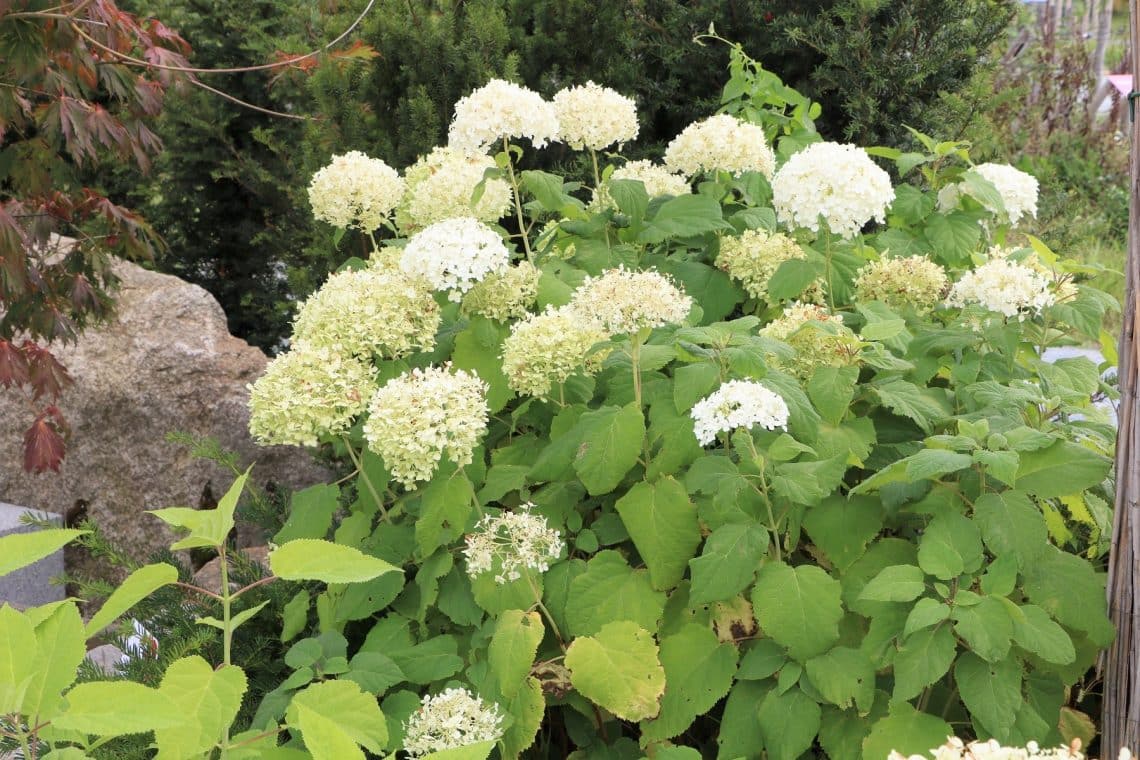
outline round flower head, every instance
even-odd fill
[[[467,560],[467,572],[471,579],[488,572],[495,572],[496,583],[505,583],[520,579],[522,569],[530,569],[542,573],[549,569],[549,564],[559,558],[563,547],[559,531],[550,529],[545,518],[530,511],[535,505],[526,502],[518,512],[505,511],[496,516],[485,516],[476,524],[474,532],[466,536],[464,554]]]
[[[375,392],[368,406],[369,416],[363,430],[369,449],[381,456],[392,475],[410,490],[417,481],[430,480],[445,453],[455,465],[462,467],[472,462],[474,449],[487,427],[486,384],[476,375],[460,370],[453,373],[445,366],[440,368],[415,369],[389,381]]]
[[[458,302],[465,292],[491,272],[501,271],[509,265],[510,253],[499,234],[478,220],[468,217],[460,217],[431,224],[408,240],[400,260],[401,270],[409,275],[425,278],[435,290],[447,292],[450,300]]]
[[[967,743],[956,737],[949,737],[942,746],[929,750],[930,756],[937,760],[1030,760],[1036,758],[1043,760],[1085,760],[1085,756],[1081,751],[1081,740],[1076,738],[1070,745],[1051,748],[1041,748],[1036,741],[1030,741],[1023,747],[1013,747],[1003,746],[995,739],[983,741],[979,740]],[[930,760],[927,756],[919,754],[905,756],[896,751],[891,751],[888,760]],[[1131,752],[1126,748],[1122,748],[1117,760],[1131,760]]]
[[[972,271],[965,273],[958,282],[954,284],[947,299],[947,303],[952,306],[965,306],[972,303],[978,304],[991,311],[1000,313],[1006,317],[1022,317],[1026,314],[1035,314],[1055,303],[1055,296],[1050,287],[1050,280],[1044,275],[1030,267],[1007,258],[994,258]]]
[[[363,412],[375,387],[375,371],[371,364],[325,346],[314,346],[301,344],[278,356],[268,365],[264,374],[250,386],[250,433],[260,444],[316,445],[322,435],[338,435],[349,429],[357,415]]]
[[[528,315],[528,310],[535,303],[541,271],[529,262],[523,261],[515,266],[506,268],[499,272],[493,272],[471,288],[462,301],[463,311],[469,314],[477,314],[496,320],[505,322],[510,319],[522,319]]]
[[[700,444],[705,447],[713,442],[718,432],[728,432],[740,428],[749,429],[757,425],[767,430],[786,429],[789,413],[787,405],[783,398],[760,383],[752,381],[733,380],[725,383],[716,391],[696,404],[690,412],[694,422],[694,432]]]
[[[566,88],[556,93],[552,100],[559,126],[559,138],[576,150],[586,148],[597,151],[602,150],[615,144],[621,144],[635,139],[639,131],[635,101],[613,90],[596,84],[591,81],[585,85]]]
[[[768,361],[774,366],[784,368],[806,381],[817,368],[825,366],[839,367],[857,364],[860,347],[858,339],[843,323],[839,315],[831,315],[823,306],[792,302],[781,316],[760,330],[760,334],[785,342],[794,348],[796,353],[793,359],[782,361],[770,355]]]
[[[331,275],[326,283],[302,304],[294,321],[293,343],[325,346],[338,352],[369,358],[374,354],[389,358],[406,355],[416,350],[431,351],[442,315],[427,283],[420,278],[411,278],[399,271],[385,271],[379,267],[361,270],[347,270]]]
[[[463,688],[449,688],[434,696],[423,696],[420,708],[410,716],[405,725],[404,750],[413,757],[419,757],[434,753],[497,740],[503,735],[502,716],[496,704],[485,704],[480,697]]]
[[[486,155],[470,154],[448,147],[437,147],[405,171],[407,190],[396,212],[396,223],[403,232],[413,232],[436,222],[455,217],[473,217],[484,222],[494,222],[503,216],[512,205],[511,186],[503,179],[484,179],[485,171],[496,168],[494,160]],[[482,181],[484,186],[478,201],[472,202],[477,187]]]
[[[928,313],[941,301],[949,286],[949,281],[943,268],[925,256],[917,255],[909,257],[886,257],[861,268],[855,284],[858,299],[867,301],[878,300],[893,308],[911,307],[921,314]]]
[[[975,171],[994,185],[1002,199],[1006,214],[1010,223],[1015,225],[1025,215],[1036,217],[1039,185],[1035,177],[1014,167],[1005,164],[987,163],[973,167]]]
[[[643,182],[647,195],[651,198],[663,196],[682,196],[692,193],[688,179],[648,160],[631,161],[613,171],[609,180],[631,180]],[[598,208],[607,208],[616,206],[605,184],[595,196],[594,206]]]
[[[845,238],[852,237],[870,220],[884,221],[886,208],[893,202],[894,193],[888,174],[877,166],[864,150],[855,146],[819,141],[792,155],[776,174],[772,181],[773,201],[779,219],[790,227],[803,227],[818,233],[821,216],[831,232]]]
[[[449,130],[449,145],[461,151],[472,153],[482,153],[503,138],[528,137],[536,148],[558,139],[559,125],[554,106],[535,92],[516,84],[497,79],[493,79],[458,102],[455,107],[455,115]]]
[[[603,356],[600,352],[590,356],[589,351],[595,345],[608,339],[608,335],[597,320],[580,314],[572,308],[566,306],[557,309],[548,308],[546,312],[528,317],[525,321],[516,323],[503,343],[502,368],[510,386],[514,391],[544,398],[551,390],[577,372],[593,373],[599,369]]]
[[[683,322],[687,317],[692,306],[692,299],[677,288],[670,279],[656,271],[633,271],[620,268],[606,271],[598,278],[588,277],[572,296],[571,307],[581,314],[597,319],[610,335],[635,333],[644,328],[653,328]]]
[[[1072,300],[1077,297],[1079,291],[1070,274],[1058,271],[1043,263],[1037,253],[1022,249],[994,246],[989,249],[987,256],[989,260],[1009,258],[1033,270],[1048,280],[1050,290],[1054,297],[1054,303],[1060,303]]]
[[[404,182],[395,170],[379,159],[372,159],[357,150],[343,155],[334,156],[332,162],[314,175],[308,189],[309,198],[316,218],[343,229],[357,228],[369,233],[382,226],[399,202],[404,192]]]
[[[738,119],[732,115],[722,114],[689,125],[667,145],[664,159],[666,166],[691,177],[701,173],[721,170],[736,174],[752,170],[770,178],[775,168],[775,157],[768,143],[762,127]]]
[[[807,258],[806,253],[792,238],[780,233],[770,233],[759,229],[747,230],[738,236],[721,237],[719,253],[716,260],[716,266],[741,283],[750,296],[759,300],[768,301],[768,282],[784,261]],[[816,280],[799,295],[799,300],[820,303],[824,296],[822,280]]]

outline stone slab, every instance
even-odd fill
[[[0,577],[0,604],[10,603],[20,607],[36,606],[65,599],[65,587],[51,585],[50,579],[64,573],[64,556],[61,550],[35,563]],[[0,502],[0,537],[33,531],[37,528],[22,523],[21,516],[28,512],[32,512],[44,518],[59,522],[59,516],[51,513],[37,512],[28,508]]]

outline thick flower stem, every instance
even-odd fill
[[[383,500],[374,486],[363,467],[362,462],[346,435],[341,437],[343,441],[358,473],[359,477],[364,483],[367,489],[374,500],[381,514],[382,519],[386,522],[390,522],[390,518],[384,506]]]
[[[510,152],[510,144],[508,138],[503,137],[504,148],[507,158],[507,168],[513,190],[513,196],[516,215],[519,227],[519,234],[522,239],[524,249],[528,262],[533,262],[533,254],[530,247],[528,234],[520,197],[520,188]]]
[[[566,649],[565,641],[552,615],[543,603],[539,592],[532,578],[527,573],[528,584],[535,596],[535,605],[540,611],[546,619],[559,642],[560,647],[565,653]]]
[[[598,159],[596,151],[592,148],[589,149],[592,163],[594,178],[594,183],[595,190],[600,192],[601,186],[601,182]]]

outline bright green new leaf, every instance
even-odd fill
[[[20,713],[26,692],[33,678],[40,653],[33,624],[26,616],[7,604],[0,606],[0,715]]]
[[[925,597],[918,600],[908,615],[903,630],[903,636],[908,637],[914,632],[937,624],[949,618],[951,610],[947,604],[936,599]]]
[[[754,579],[759,563],[767,548],[769,540],[767,531],[756,523],[730,523],[717,528],[707,539],[701,555],[689,561],[692,577],[690,603],[695,605],[728,599],[743,591]]]
[[[647,571],[631,569],[619,552],[607,550],[598,553],[588,562],[586,572],[574,578],[570,585],[570,592],[565,609],[568,631],[563,632],[576,636],[594,634],[608,623],[619,621],[631,621],[648,630],[656,630],[665,605],[665,594],[653,589]]]
[[[67,603],[57,607],[50,616],[36,626],[35,631],[37,650],[33,667],[34,674],[25,694],[21,712],[38,723],[51,719],[59,706],[63,691],[75,681],[78,667],[86,655],[86,638],[84,626],[77,606],[73,603]],[[33,658],[32,652],[20,652],[20,657]]]
[[[1050,618],[1044,610],[1035,605],[1023,605],[1017,608],[1021,615],[1013,615],[1013,639],[1020,647],[1048,662],[1065,666],[1075,661],[1076,655],[1071,637],[1063,628]]]
[[[987,662],[972,652],[966,652],[959,658],[954,671],[956,684],[963,702],[974,721],[995,738],[1004,743],[1010,742],[1017,712],[1022,702],[1022,683],[1021,664],[1017,658],[1007,658],[997,662]]]
[[[649,740],[663,740],[672,738],[684,732],[698,716],[710,710],[731,688],[737,664],[737,650],[733,644],[719,642],[715,633],[706,626],[689,623],[676,634],[664,638],[660,645],[660,660],[665,672],[667,688],[661,700],[661,709],[658,718],[642,723],[642,738]]]
[[[654,717],[660,712],[659,702],[665,690],[666,676],[658,656],[658,648],[649,632],[630,621],[608,623],[596,635],[577,638],[570,644],[565,656],[565,664],[571,673],[571,681],[575,689],[588,699],[623,720],[636,721]]]
[[[775,562],[762,567],[752,593],[752,601],[756,616],[763,630],[773,639],[787,648],[790,655],[796,660],[803,661],[822,653],[838,639],[838,623],[844,613],[841,601],[841,588],[839,583],[818,567],[807,565],[792,567],[782,562]]]
[[[883,569],[865,585],[858,598],[862,600],[886,602],[905,602],[918,598],[925,590],[925,577],[921,568],[911,565],[893,565]]]
[[[156,730],[155,736],[159,749],[159,758],[174,760],[189,760],[207,752],[218,743],[237,715],[247,684],[245,673],[238,666],[228,665],[216,670],[200,656],[191,656],[176,661],[168,667],[161,682],[160,691],[172,700],[181,712],[187,717],[187,721],[175,727]]]
[[[230,624],[230,630],[235,630],[253,617],[262,609],[269,604],[269,599],[259,604],[235,614],[231,619]],[[211,626],[221,630],[225,630],[225,622],[212,616],[203,616],[195,619],[196,624],[202,624]]]
[[[908,703],[892,704],[889,714],[875,723],[863,744],[862,760],[882,760],[894,750],[908,756],[916,754],[926,756],[932,748],[941,746],[949,736],[955,735],[955,731],[946,721],[928,713],[918,712]]]
[[[821,707],[798,687],[781,694],[778,690],[769,691],[759,706],[757,714],[768,758],[772,760],[794,760],[810,748],[819,730],[821,723]]]
[[[5,575],[38,561],[54,553],[78,536],[84,535],[90,531],[67,529],[47,529],[24,533],[14,533],[0,538],[0,577]]]
[[[1013,634],[1013,625],[1005,603],[999,597],[981,597],[978,604],[971,606],[959,606],[955,608],[953,616],[956,622],[954,630],[975,654],[990,662],[997,662],[1005,659],[1008,655]]]
[[[286,713],[288,725],[299,729],[304,737],[306,746],[316,760],[339,760],[351,757],[364,757],[355,746],[361,746],[373,753],[381,754],[388,742],[387,725],[376,699],[362,691],[358,685],[350,681],[338,680],[313,684],[294,696]]]
[[[972,453],[974,461],[984,466],[987,475],[1000,481],[1011,487],[1016,486],[1017,474],[1020,463],[1020,458],[1018,453],[1014,451],[999,451],[979,450]]]
[[[142,567],[132,572],[115,590],[89,622],[86,627],[86,637],[90,638],[111,624],[140,601],[161,587],[177,582],[178,576],[177,569],[166,563],[157,563]]]
[[[327,583],[354,583],[367,581],[388,572],[402,572],[398,568],[380,559],[365,554],[354,548],[327,541],[310,539],[299,539],[282,545],[268,554],[271,571],[277,576],[286,580],[315,580]]]
[[[181,507],[153,510],[149,512],[171,526],[188,531],[189,535],[171,546],[171,550],[217,547],[223,545],[234,526],[234,514],[237,504],[252,467],[237,477],[224,496],[219,500],[216,508],[211,510],[200,510]]]
[[[524,684],[533,664],[536,653],[545,631],[540,614],[536,611],[507,610],[497,619],[487,656],[491,672],[495,677],[499,691],[504,697],[512,698]]]
[[[949,626],[944,625],[933,628],[922,629],[905,638],[895,657],[894,666],[894,682],[893,701],[908,700],[918,695],[924,689],[938,680],[948,671],[954,659],[957,646],[954,636]]]
[[[615,507],[648,569],[652,585],[655,589],[664,591],[675,587],[683,577],[688,562],[694,555],[701,540],[701,533],[696,511],[684,487],[671,477],[666,476],[652,483],[643,481],[636,484],[621,498],[617,500]]]
[[[591,495],[598,495],[611,492],[618,486],[626,474],[636,463],[640,455],[646,430],[643,412],[637,404],[631,403],[623,407],[605,407],[584,413],[581,417],[576,428],[580,433],[581,443],[573,462],[573,468]]]
[[[195,721],[195,716],[185,714],[175,702],[162,691],[129,681],[83,683],[70,690],[66,696],[67,707],[53,721],[54,727],[102,736],[115,736],[148,732],[154,730],[171,728]]]
[[[860,714],[866,715],[872,707],[875,697],[875,667],[867,656],[858,649],[836,647],[826,653],[805,662],[805,668],[811,683],[827,701],[841,708],[856,706]]]
[[[969,519],[959,514],[947,512],[936,516],[925,529],[919,543],[918,556],[919,565],[924,572],[942,580],[950,580],[964,573],[973,573],[979,569],[983,561],[983,550],[981,537],[977,525]]]

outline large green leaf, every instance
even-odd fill
[[[90,531],[67,529],[46,529],[32,532],[14,533],[0,538],[0,577],[53,554],[75,538]]]
[[[974,219],[963,213],[955,211],[949,214],[933,213],[925,220],[924,236],[934,251],[934,258],[941,263],[948,265],[958,265],[967,262],[971,253],[976,249],[981,239],[981,227]]]
[[[797,686],[783,693],[778,689],[769,691],[759,705],[757,714],[768,758],[772,760],[794,760],[809,749],[814,741],[821,724],[821,709],[818,703],[807,695]]]
[[[177,582],[179,573],[173,566],[163,563],[156,563],[139,568],[131,573],[114,591],[88,623],[86,627],[86,637],[90,638],[115,621],[136,604],[159,588]]]
[[[667,687],[661,701],[660,716],[642,725],[642,737],[649,740],[662,740],[671,738],[685,731],[697,717],[712,709],[719,700],[725,696],[732,685],[737,663],[737,650],[733,644],[719,642],[715,633],[706,626],[688,623],[678,633],[665,637],[660,643],[660,660],[665,672]]]
[[[33,623],[28,617],[6,604],[0,607],[0,714],[20,714],[26,692],[34,676],[37,662],[40,654]]]
[[[1105,576],[1095,571],[1089,561],[1051,546],[1041,553],[1035,562],[1023,569],[1024,589],[1029,601],[1042,608],[1064,626],[1087,633],[1090,639],[1099,646],[1107,646],[1114,638],[1114,630],[1108,619],[1105,597]]]
[[[825,699],[841,708],[856,706],[861,714],[866,715],[870,710],[875,698],[875,668],[869,658],[860,650],[841,647],[835,647],[826,653],[807,661],[805,667],[810,682]]]
[[[380,559],[365,554],[354,548],[327,541],[310,539],[300,539],[281,545],[269,554],[270,568],[275,575],[286,580],[315,580],[327,583],[354,583],[367,581],[386,573],[402,571],[398,568]]]
[[[717,739],[718,748],[717,760],[731,760],[760,758],[763,745],[763,738],[757,713],[757,707],[771,688],[770,682],[739,681],[731,689],[722,714]]]
[[[858,367],[821,367],[816,369],[808,381],[807,392],[810,399],[823,418],[834,425],[839,425],[846,413],[854,396],[855,386],[859,374]]]
[[[944,676],[953,662],[957,647],[953,633],[947,624],[917,631],[906,638],[896,654],[894,662],[894,683],[893,697],[895,701],[908,700],[918,695],[924,689]]]
[[[756,571],[769,543],[768,532],[756,523],[731,523],[717,528],[707,539],[701,555],[689,561],[692,577],[690,603],[695,605],[728,599],[743,591],[754,580]]]
[[[724,220],[721,205],[716,199],[707,195],[694,194],[671,198],[660,205],[653,216],[646,224],[639,236],[639,241],[647,243],[659,243],[670,237],[690,237],[731,228],[730,224]]]
[[[571,681],[575,689],[588,699],[612,713],[622,720],[637,721],[656,716],[660,709],[659,702],[665,690],[666,680],[665,672],[659,660],[659,652],[651,634],[633,622],[621,621],[607,624],[594,636],[581,637],[574,640],[566,650],[565,663],[571,674]]]
[[[148,732],[154,730],[171,728],[196,720],[193,716],[185,714],[177,704],[163,691],[128,681],[82,683],[66,694],[67,708],[53,720],[54,727],[102,736],[115,736]]]
[[[499,692],[506,697],[514,697],[530,673],[538,647],[544,635],[544,628],[540,614],[535,611],[508,610],[498,618],[488,650],[488,665],[496,680]]]
[[[935,517],[925,529],[919,543],[918,556],[919,565],[924,572],[942,580],[950,580],[964,573],[973,573],[979,569],[983,561],[982,541],[977,525],[969,519],[957,513],[948,512]]]
[[[340,490],[337,486],[329,484],[319,484],[291,494],[289,516],[281,530],[274,537],[274,543],[281,544],[299,538],[322,539],[326,537],[336,512],[340,507]]]
[[[947,416],[947,411],[937,402],[915,384],[899,379],[893,379],[873,387],[882,404],[896,414],[911,419],[928,435],[936,424]]]
[[[997,557],[1008,555],[1015,557],[1019,568],[1024,569],[1030,566],[1048,545],[1048,530],[1041,511],[1028,495],[1020,490],[983,494],[974,503],[974,515],[987,548]]]
[[[911,565],[892,565],[884,568],[864,586],[859,596],[861,600],[885,602],[901,602],[910,601],[922,595],[925,590],[925,576],[921,568]]]
[[[671,477],[666,476],[652,483],[643,481],[636,484],[614,505],[647,567],[653,587],[659,590],[668,590],[676,586],[683,577],[688,562],[694,555],[702,537],[696,511],[684,487]]]
[[[546,704],[542,686],[539,680],[528,676],[512,697],[504,699],[499,705],[511,719],[511,723],[500,740],[503,751],[503,757],[508,758],[516,757],[533,744],[542,725]]]
[[[294,696],[287,711],[286,717],[288,726],[301,730],[305,745],[315,760],[345,760],[364,757],[357,744],[376,754],[382,753],[388,741],[387,725],[376,699],[360,690],[359,686],[351,681],[337,680],[312,684]]]
[[[1067,665],[1075,661],[1076,655],[1072,639],[1066,631],[1049,617],[1045,610],[1035,605],[1023,605],[1016,608],[1016,612],[1011,611],[1014,641],[1022,648],[1047,662],[1062,665]]]
[[[459,333],[456,337],[451,359],[455,367],[476,373],[488,386],[486,397],[488,409],[492,414],[499,412],[510,400],[514,395],[503,372],[500,357],[502,353],[502,342],[510,332],[506,325],[498,325],[484,317],[473,317],[468,327]]]
[[[618,486],[625,475],[636,463],[641,454],[645,432],[645,422],[642,410],[637,404],[631,403],[623,407],[603,407],[597,410],[584,413],[578,421],[577,429],[580,433],[581,444],[573,461],[574,470],[592,496],[611,492]]]
[[[178,659],[168,667],[161,682],[160,691],[171,699],[188,720],[178,726],[156,730],[155,736],[159,749],[159,757],[174,760],[192,760],[214,747],[225,735],[238,712],[247,684],[245,673],[235,665],[225,665],[216,670],[199,655]]]
[[[400,668],[409,682],[417,684],[427,684],[444,679],[458,672],[463,666],[463,661],[457,654],[458,649],[455,637],[450,635],[439,635],[411,647],[387,649],[382,651]]]
[[[1044,449],[1021,452],[1016,482],[1019,489],[1042,498],[1053,498],[1082,492],[1099,484],[1105,479],[1111,467],[1111,460],[1079,444],[1061,440]]]
[[[955,681],[963,702],[974,721],[995,738],[1004,743],[1010,740],[1017,712],[1022,702],[1022,681],[1021,664],[1017,658],[1007,658],[997,662],[987,662],[970,651],[960,657],[955,667]]]
[[[86,655],[86,636],[83,622],[76,604],[68,602],[59,606],[34,629],[38,652],[21,652],[20,656],[35,660],[33,667],[34,674],[24,696],[22,713],[39,723],[50,719],[59,706],[63,691],[75,681],[78,667]]]
[[[794,659],[804,661],[825,651],[839,638],[838,623],[843,615],[840,584],[820,568],[808,565],[792,567],[782,562],[775,562],[764,566],[760,571],[752,594],[752,602],[757,618],[766,634],[786,647]]]
[[[978,604],[970,606],[959,606],[954,609],[955,631],[974,653],[988,661],[997,662],[1006,658],[1010,650],[1013,627],[1005,602],[997,597],[982,597]]]
[[[840,494],[825,499],[819,504],[808,511],[804,519],[804,527],[811,539],[839,569],[845,570],[865,552],[867,544],[882,530],[884,514],[880,499],[860,496],[845,497]]]
[[[462,536],[475,501],[475,494],[470,480],[460,471],[454,469],[449,477],[446,473],[438,473],[420,492],[420,514],[415,523],[415,534],[418,556],[421,560],[430,557],[439,547],[450,543]]]
[[[927,756],[931,749],[943,745],[949,736],[955,736],[955,730],[944,720],[934,715],[916,711],[909,703],[893,703],[889,714],[875,723],[863,744],[862,760],[883,760],[894,750],[906,756],[916,755]]]
[[[656,630],[665,605],[665,594],[653,589],[647,571],[631,569],[620,553],[610,550],[597,553],[588,563],[586,572],[574,578],[570,585],[570,591],[565,610],[569,634],[577,636],[595,633],[608,623],[625,620],[634,622],[648,630]]]

